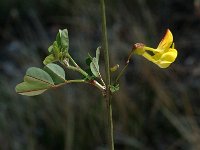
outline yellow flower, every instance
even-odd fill
[[[177,56],[177,51],[174,47],[173,38],[173,36],[170,30],[168,28],[164,37],[161,41],[156,49],[149,47],[145,46],[145,45],[140,43],[136,43],[133,50],[135,54],[141,55],[147,59],[148,60],[154,63],[160,67],[161,68],[167,68],[170,64],[174,62]],[[152,54],[150,53],[148,52],[152,52]]]

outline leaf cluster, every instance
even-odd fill
[[[24,81],[16,86],[15,91],[16,89],[16,92],[22,95],[31,96],[38,95],[44,92],[48,89],[50,88],[57,87],[58,85],[66,82],[65,77],[65,72],[63,68],[56,64],[52,63],[51,63],[49,64],[48,64],[42,69],[36,67],[32,67],[27,70],[25,75],[24,77]]]
[[[49,54],[50,53],[45,59],[43,62],[45,65],[56,61],[61,61],[67,57],[69,48],[69,45],[68,30],[66,29],[62,30],[58,30],[60,31],[57,33],[56,39],[53,43],[48,49]]]

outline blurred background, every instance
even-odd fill
[[[100,46],[101,36],[101,25],[99,1],[89,0],[85,1],[80,0],[0,0],[0,7],[0,150],[107,150],[106,133],[105,103],[99,91],[87,85],[77,84],[67,85],[55,90],[50,90],[41,95],[33,97],[22,96],[15,93],[15,85],[22,81],[27,68],[32,66],[43,67],[42,62],[47,54],[47,49],[54,40],[59,28],[69,30],[70,46],[70,53],[82,68],[86,67],[85,60],[89,51],[94,56],[96,48]],[[200,61],[200,0],[114,0],[107,0],[107,18],[109,41],[109,46],[111,57],[111,65],[118,64],[122,67],[134,43],[141,42],[156,48],[168,27],[172,31],[176,48],[179,53],[177,60],[167,69],[161,69],[141,57],[134,56],[125,75],[121,80],[120,89],[113,97],[114,134],[116,150],[200,150]],[[79,77],[76,73],[68,71],[66,73],[68,78]]]

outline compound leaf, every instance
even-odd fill
[[[31,96],[38,95],[42,93],[48,89],[54,86],[54,83],[50,75],[43,70],[39,68],[33,67],[32,67],[28,69],[24,78],[24,82],[21,83],[17,85],[15,89],[17,93],[18,93],[22,95]]]

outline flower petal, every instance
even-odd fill
[[[153,58],[155,61],[159,61],[163,54],[164,53],[156,53],[153,57]]]
[[[169,52],[164,53],[161,57],[160,60],[161,61],[167,61],[172,63],[173,62],[174,62],[177,56],[177,50],[175,49],[170,49]]]
[[[160,52],[167,51],[170,47],[172,44],[173,40],[173,36],[170,30],[168,28],[165,35],[159,44],[157,48],[157,51]]]
[[[169,67],[172,62],[164,61],[161,62],[156,64],[161,68],[165,68]]]

